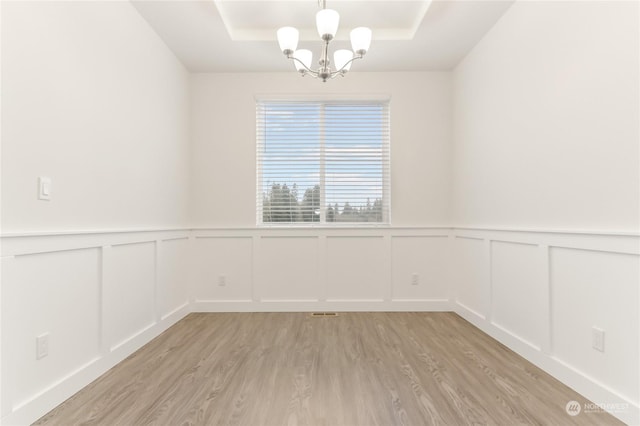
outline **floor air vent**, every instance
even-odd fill
[[[310,314],[311,317],[337,317],[338,315],[338,313],[334,312],[315,312]]]

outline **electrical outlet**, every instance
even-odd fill
[[[419,283],[419,274],[415,273],[412,274],[411,283],[413,285],[418,285]]]
[[[593,348],[601,352],[604,352],[605,335],[605,331],[599,328],[593,326],[592,331],[592,344]]]
[[[48,356],[49,350],[49,337],[50,337],[49,333],[46,333],[36,337],[36,359],[38,360]]]
[[[226,276],[224,275],[219,275],[218,280],[218,286],[226,286]]]

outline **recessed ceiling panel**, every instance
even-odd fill
[[[190,72],[252,72],[291,71],[293,67],[280,50],[276,38],[276,30],[282,26],[294,26],[302,31],[299,47],[312,50],[317,58],[322,44],[315,28],[315,14],[319,9],[316,0],[263,1],[221,0],[131,0],[132,4]],[[451,70],[474,47],[511,5],[514,0],[434,0],[430,3],[422,0],[410,1],[401,0],[381,1],[328,0],[327,7],[338,11],[341,19],[336,41],[330,44],[330,55],[335,49],[350,48],[349,31],[358,26],[369,26],[373,32],[373,42],[364,60],[358,62],[356,71],[418,71]]]
[[[216,7],[232,40],[241,41],[257,41],[272,40],[275,30],[283,26],[293,26],[299,29],[302,40],[314,40],[318,38],[315,26],[315,13],[321,9],[315,0],[263,1],[215,0]],[[423,19],[432,0],[386,1],[334,0],[327,3],[327,8],[336,10],[340,16],[340,24],[337,39],[347,40],[351,29],[361,26],[375,28],[374,40],[411,40]]]

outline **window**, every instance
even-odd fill
[[[295,224],[300,225],[330,225],[342,223],[357,224],[388,224],[390,207],[389,148],[389,112],[388,101],[272,101],[257,101],[257,221],[259,225]]]

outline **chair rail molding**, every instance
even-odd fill
[[[530,229],[462,226],[370,227],[276,227],[176,228],[31,232],[13,232],[0,235],[1,381],[0,414],[2,424],[30,424],[191,312],[288,311],[453,311],[597,404],[628,407],[612,414],[629,424],[639,423],[638,395],[639,319],[640,234],[633,231]],[[48,357],[35,360],[35,338],[49,332],[50,344]],[[594,327],[605,331],[605,352],[593,350],[591,338]]]

